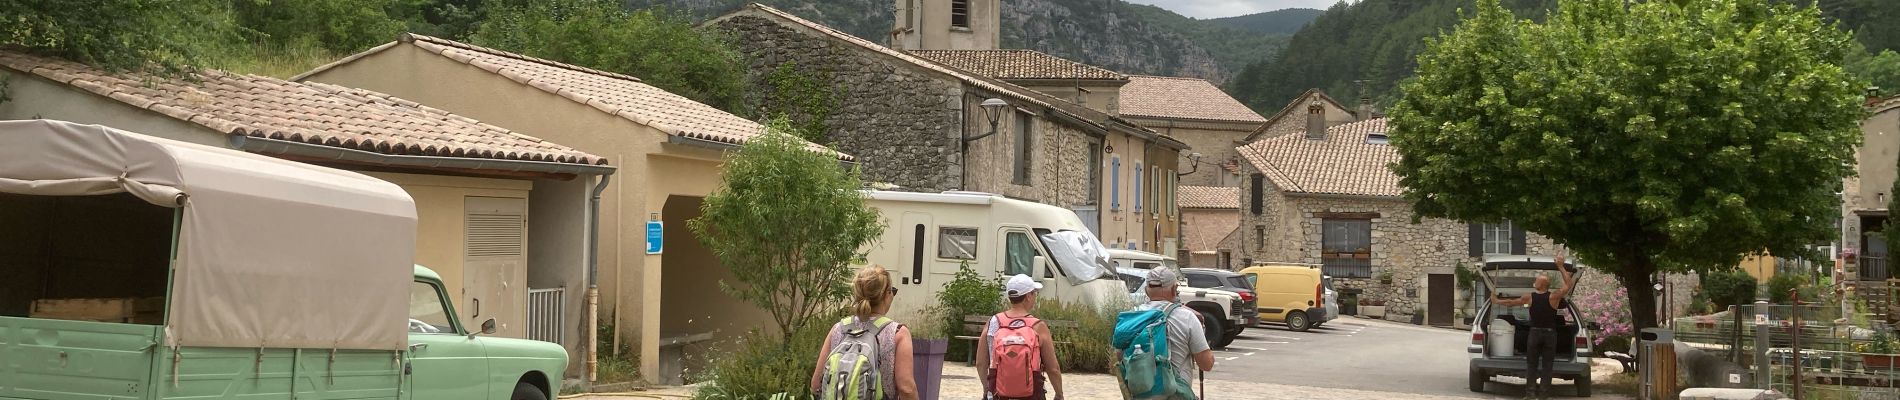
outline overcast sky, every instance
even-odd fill
[[[1236,16],[1289,8],[1303,8],[1326,9],[1340,0],[1127,0],[1133,3],[1155,5],[1189,17],[1200,19],[1218,18]]]

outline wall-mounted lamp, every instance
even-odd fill
[[[1202,153],[1195,152],[1188,154],[1189,163],[1191,168],[1188,172],[1177,173],[1177,176],[1186,176],[1194,173],[1197,171],[1203,157]]]
[[[991,98],[979,103],[990,126],[990,131],[973,137],[967,136],[962,139],[966,143],[971,141],[978,140],[997,133],[999,122],[1004,110],[1011,105],[1002,99]]]

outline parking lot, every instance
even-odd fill
[[[1464,351],[1470,340],[1470,334],[1461,331],[1347,317],[1304,332],[1288,331],[1284,325],[1266,324],[1249,328],[1228,348],[1216,351],[1217,368],[1206,376],[1209,381],[1232,381],[1468,398],[1521,398],[1523,392],[1517,380],[1506,378],[1491,383],[1485,394],[1467,391],[1468,357]],[[1567,382],[1560,381],[1552,393],[1562,398],[1571,395]],[[1599,393],[1595,398],[1623,398]]]

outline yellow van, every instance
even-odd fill
[[[1325,287],[1319,264],[1273,263],[1256,263],[1252,266],[1238,271],[1253,284],[1256,296],[1259,320],[1263,322],[1284,322],[1292,331],[1304,331],[1334,318],[1325,306]]]

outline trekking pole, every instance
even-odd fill
[[[1201,400],[1206,400],[1205,393],[1205,371],[1198,371],[1198,377],[1201,395]]]

